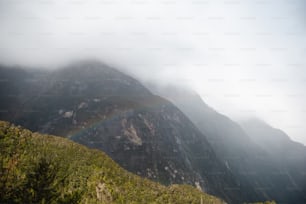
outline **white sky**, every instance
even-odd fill
[[[305,33],[306,19],[306,3],[302,0],[175,0],[86,0],[0,0],[0,63],[52,67],[75,59],[96,58],[119,67],[146,81],[157,81],[161,83],[177,83],[189,85],[196,89],[207,103],[219,111],[237,120],[250,116],[256,116],[281,129],[288,133],[292,139],[306,144],[306,69],[305,65],[306,55],[306,37]]]

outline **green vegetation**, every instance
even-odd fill
[[[177,204],[182,203],[194,203],[198,204],[203,203],[216,204],[223,203],[223,201],[215,197],[203,193],[192,186],[184,185],[172,185],[167,187],[135,175],[124,170],[112,160],[104,153],[100,151],[90,149],[63,138],[54,136],[43,135],[12,125],[7,122],[0,121],[0,203],[108,203],[135,203],[173,203]]]

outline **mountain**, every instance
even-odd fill
[[[291,161],[296,160],[302,160],[306,161],[306,148],[303,144],[296,142],[292,141],[286,133],[279,129],[274,128],[269,125],[263,121],[256,118],[252,118],[240,122],[241,125],[244,130],[252,140],[272,156],[276,159]]]
[[[149,86],[151,90],[173,102],[179,108],[184,112],[206,137],[216,153],[217,156],[235,176],[236,180],[240,182],[241,187],[244,191],[249,192],[248,202],[254,202],[257,200],[269,200],[273,199],[280,203],[297,204],[306,203],[305,170],[306,159],[305,161],[305,147],[299,144],[289,141],[289,137],[285,135],[278,130],[249,125],[247,133],[239,124],[214,110],[206,104],[203,101],[199,95],[191,90],[173,86],[161,87],[150,84]],[[287,157],[292,159],[285,159]],[[284,169],[282,165],[286,166]]]
[[[13,125],[0,120],[0,174],[0,203],[92,203],[169,203],[193,203],[224,204],[222,200],[202,192],[194,187],[186,185],[172,185],[167,187],[135,175],[123,169],[104,153],[100,151],[87,148],[64,138],[36,133],[30,131]]]
[[[299,191],[304,194],[303,199],[305,203],[306,197],[306,147],[302,144],[292,141],[287,134],[280,130],[272,127],[263,121],[255,118],[253,118],[240,122],[243,128],[253,141],[266,151],[269,155],[278,165],[279,173],[285,177],[288,176],[290,177],[290,182],[286,187],[288,191]]]
[[[104,64],[94,61],[83,61],[70,64],[63,68],[52,71],[40,71],[15,67],[0,67],[1,95],[0,119],[10,121],[34,131],[62,136],[92,148],[96,148],[105,151],[109,156],[126,169],[139,175],[166,184],[181,183],[195,185],[204,191],[220,197],[229,203],[241,203],[251,196],[256,196],[240,187],[233,174],[223,162],[218,159],[207,139],[182,112],[169,101],[152,93],[135,79]]]

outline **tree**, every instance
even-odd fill
[[[21,197],[24,203],[54,203],[60,194],[56,185],[55,181],[57,174],[57,166],[52,162],[44,157],[42,157],[35,166],[32,172],[31,172],[26,175],[25,183],[22,187]]]

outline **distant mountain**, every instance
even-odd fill
[[[303,197],[301,201],[306,202],[306,147],[302,144],[292,141],[287,134],[280,130],[272,127],[266,123],[261,120],[255,118],[247,120],[241,122],[242,127],[251,139],[268,153],[271,158],[276,162],[278,166],[279,172],[283,177],[289,177],[289,182],[286,187],[289,192],[293,192],[298,191],[302,193]]]
[[[219,158],[235,176],[244,191],[249,192],[249,201],[274,199],[279,203],[297,204],[306,203],[306,184],[305,180],[306,176],[305,171],[306,159],[305,148],[303,145],[295,143],[289,140],[289,137],[280,131],[265,125],[245,124],[244,129],[237,123],[225,116],[217,112],[203,102],[200,96],[193,91],[175,86],[161,87],[152,84],[147,86],[156,93],[166,98],[171,101],[186,114],[207,138]],[[286,165],[283,169],[282,165]],[[248,134],[244,131],[247,130]]]
[[[256,196],[250,191],[246,191],[240,187],[226,163],[220,161],[206,138],[181,111],[170,102],[152,93],[136,80],[127,75],[96,61],[84,61],[75,63],[54,71],[40,71],[27,69],[0,67],[1,96],[0,119],[10,121],[34,131],[62,136],[90,147],[99,149],[104,151],[124,168],[137,174],[165,184],[182,183],[196,185],[205,191],[218,196],[230,203],[241,203],[251,196]]]
[[[272,156],[276,159],[281,159],[282,161],[287,160],[287,161],[302,160],[306,161],[306,148],[303,144],[296,142],[292,141],[286,133],[281,130],[272,127],[263,121],[256,118],[245,120],[240,123],[244,130],[252,140]],[[305,165],[306,168],[306,162]]]
[[[103,152],[89,149],[66,139],[54,136],[33,133],[28,130],[20,128],[0,120],[0,203],[65,203],[69,204],[74,203],[141,203],[175,203],[179,204],[192,203],[215,204],[222,204],[225,202],[213,196],[206,194],[195,188],[187,185],[173,185],[166,187],[135,175],[124,170]]]

